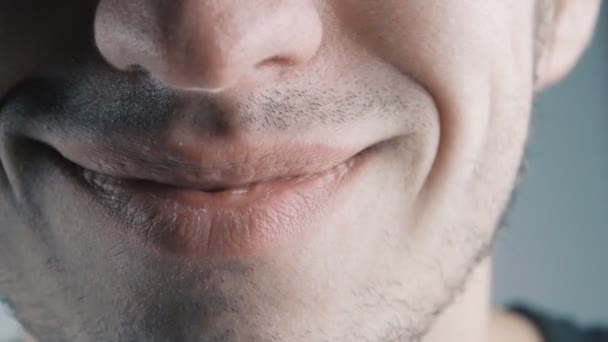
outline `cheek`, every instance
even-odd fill
[[[495,1],[474,0],[465,2],[432,0],[422,2],[390,0],[379,2],[360,1],[341,5],[335,10],[340,11],[343,27],[356,33],[353,37],[373,55],[396,67],[405,74],[418,80],[421,84],[430,88],[441,87],[462,87],[471,88],[470,82],[505,71],[510,73],[514,67],[518,74],[526,75],[533,52],[534,1],[524,0],[514,0],[507,3]]]
[[[433,0],[421,2],[415,1],[405,2],[396,0],[377,2],[361,1],[340,7],[346,27],[356,32],[361,44],[373,55],[391,65],[423,86],[432,97],[439,114],[439,146],[424,191],[422,200],[431,217],[437,207],[454,206],[454,200],[463,196],[468,200],[463,203],[481,202],[493,193],[501,197],[501,203],[510,191],[518,167],[525,138],[532,94],[534,1],[525,0],[503,2],[479,0],[463,2]]]

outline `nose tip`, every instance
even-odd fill
[[[268,80],[306,63],[315,55],[320,46],[323,32],[320,16],[310,0],[275,0],[253,1],[225,0],[220,1],[208,0],[101,0],[96,14],[95,37],[98,49],[108,62],[121,70],[134,66],[142,67],[154,77],[169,86],[182,89],[193,89],[216,91],[232,87],[239,82]]]

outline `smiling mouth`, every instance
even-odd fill
[[[187,206],[193,209],[207,209],[212,208],[227,209],[236,209],[243,206],[250,206],[263,199],[285,191],[296,190],[316,182],[337,181],[350,171],[361,156],[358,154],[331,168],[314,173],[292,176],[279,177],[231,186],[219,183],[213,184],[209,183],[193,187],[163,183],[146,179],[128,178],[120,178],[100,173],[80,166],[82,177],[93,187],[108,197],[120,197],[120,192],[128,192],[154,195],[160,200],[171,200]]]
[[[340,201],[338,196],[351,186],[368,158],[377,148],[372,146],[331,167],[317,172],[281,177],[271,177],[263,180],[230,186],[209,183],[193,187],[159,182],[155,180],[117,177],[92,170],[65,158],[67,162],[73,164],[77,170],[76,174],[98,203],[116,219],[119,227],[128,234],[134,234],[149,247],[158,252],[188,259],[227,257],[243,257],[265,253],[282,246],[289,246],[291,241],[299,241],[316,231],[323,219]]]

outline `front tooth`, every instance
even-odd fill
[[[233,194],[236,195],[240,195],[248,193],[250,190],[250,188],[237,188],[239,189],[234,189],[230,191],[232,195]]]

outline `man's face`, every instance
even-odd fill
[[[0,145],[1,176],[0,287],[14,305],[21,323],[42,341],[366,341],[413,340],[425,332],[457,292],[489,246],[513,188],[526,137],[533,90],[536,3],[532,1],[359,0],[347,1],[238,1],[4,0],[0,5]]]

